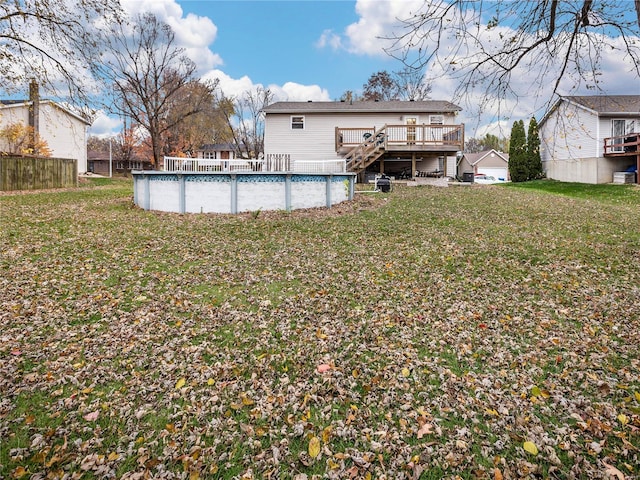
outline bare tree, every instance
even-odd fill
[[[484,93],[483,102],[506,98],[518,100],[520,95],[534,95],[547,85],[552,84],[552,96],[561,92],[561,82],[593,89],[601,89],[598,81],[605,56],[614,55],[628,58],[636,74],[640,77],[640,0],[592,0],[572,1],[550,0],[426,0],[419,9],[401,20],[402,30],[390,37],[394,44],[387,52],[414,67],[437,66],[436,72],[448,74],[459,80],[458,95],[462,96],[479,86]],[[514,76],[524,76],[536,88],[519,93],[512,88]]]
[[[245,91],[242,95],[236,98],[232,98],[221,95],[218,99],[219,108],[226,116],[227,124],[236,148],[236,154],[243,158],[259,158],[264,152],[264,117],[263,110],[272,102],[274,97],[271,90],[259,87],[254,90]]]
[[[191,116],[200,113],[212,99],[214,85],[201,83],[195,77],[196,65],[185,55],[184,50],[175,46],[175,35],[170,26],[161,22],[154,14],[146,13],[136,17],[132,28],[125,22],[118,23],[110,38],[100,72],[110,87],[114,101],[108,107],[113,112],[129,118],[148,132],[153,158],[153,163],[157,166],[163,153],[163,135]],[[188,102],[183,102],[188,89],[191,93]],[[171,114],[178,108],[179,114]]]
[[[415,101],[428,99],[431,91],[431,87],[424,79],[424,69],[406,66],[404,69],[396,72],[390,73],[385,70],[372,74],[363,86],[363,91],[362,100],[375,101],[406,100],[413,100]]]
[[[172,107],[168,112],[168,124],[174,126],[167,129],[164,135],[164,154],[173,155],[181,153],[193,155],[195,151],[205,143],[216,143],[217,139],[221,137],[219,130],[224,120],[215,100],[214,91],[217,87],[217,80],[209,85],[201,82],[191,82],[185,85],[174,97],[172,101]],[[190,115],[186,114],[195,109],[200,110]],[[195,101],[200,105],[194,105]]]
[[[119,0],[0,0],[0,89],[12,94],[20,90],[32,79],[36,79],[39,84],[49,90],[86,104],[89,100],[86,82],[90,77],[91,66],[98,56],[101,31],[95,25],[107,25],[120,17],[121,13]]]
[[[429,99],[429,96],[431,92],[431,85],[425,81],[425,72],[423,68],[414,68],[407,66],[401,70],[393,73],[401,99],[413,101],[420,101]]]
[[[400,100],[400,95],[398,85],[392,74],[384,70],[371,75],[368,80],[363,86],[363,92],[362,99],[366,101],[381,101]]]

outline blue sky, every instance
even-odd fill
[[[424,4],[424,0],[293,0],[284,1],[263,0],[121,0],[124,8],[131,14],[150,11],[174,28],[177,42],[199,66],[199,73],[203,79],[218,79],[225,94],[234,96],[259,86],[271,89],[277,100],[304,101],[336,100],[348,89],[360,94],[363,85],[373,73],[383,70],[391,72],[400,70],[403,65],[385,53],[384,47],[390,45],[382,38],[399,31],[397,18],[405,18]],[[533,93],[531,77],[527,71],[515,76],[511,85],[520,95],[518,102],[502,101],[499,107],[478,109],[480,92],[469,91],[465,98],[455,98],[455,90],[459,83],[449,74],[434,68],[426,70],[431,75],[432,99],[453,101],[463,108],[460,120],[467,125],[467,137],[483,135],[488,132],[499,135],[508,135],[513,121],[521,119],[528,120],[534,113],[539,119],[551,97],[549,87],[543,80]],[[603,61],[604,73],[600,80],[609,94],[640,94],[640,82],[628,59],[620,55],[609,55]],[[121,126],[116,119],[99,114],[90,133],[104,135],[116,133]],[[594,94],[588,90],[567,85],[562,94]],[[490,34],[498,34],[495,28]]]
[[[218,34],[213,46],[224,62],[220,69],[235,79],[247,75],[254,81],[267,85],[273,84],[282,85],[287,82],[294,82],[305,85],[318,85],[327,90],[332,100],[338,98],[346,89],[358,90],[376,69],[395,69],[399,63],[390,58],[353,55],[345,51],[321,47],[317,45],[325,30],[342,32],[350,24],[358,20],[355,10],[355,2],[351,1],[182,1],[178,2],[185,11],[208,17],[218,26]]]

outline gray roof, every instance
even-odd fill
[[[217,143],[213,144],[206,144],[202,145],[199,149],[196,150],[200,151],[230,151],[235,149],[235,145],[231,143]]]
[[[500,152],[494,149],[490,149],[481,152],[473,153],[464,153],[464,156],[471,165],[474,165],[492,153],[494,153],[503,159],[507,162],[509,161],[509,154],[504,152]]]
[[[562,98],[570,101],[601,114],[627,113],[640,114],[640,95],[597,95],[593,96],[567,96]]]
[[[268,106],[264,110],[265,113],[283,113],[287,114],[296,113],[447,113],[460,111],[462,108],[448,101],[430,100],[424,101],[363,101],[345,102],[341,101],[325,102],[277,102]]]

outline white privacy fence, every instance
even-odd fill
[[[266,160],[248,160],[244,159],[226,160],[218,160],[199,158],[164,157],[164,172],[181,172],[185,173],[208,172],[284,172],[307,173],[346,173],[346,161],[339,159],[330,160],[292,161],[288,154],[269,154]]]

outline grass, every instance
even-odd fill
[[[551,180],[539,180],[529,182],[504,184],[507,188],[523,189],[544,192],[575,198],[596,200],[607,203],[622,203],[630,205],[637,205],[637,201],[638,189],[636,185],[631,185],[603,184],[593,185],[580,183],[562,182]]]
[[[0,196],[0,297],[0,478],[30,478],[160,476],[168,478],[324,478],[500,478],[565,478],[606,479],[618,471],[629,479],[638,478],[640,461],[640,224],[640,188],[620,185],[590,186],[546,181],[472,188],[396,187],[391,194],[360,195],[356,201],[327,210],[250,213],[238,215],[179,215],[141,211],[132,205],[131,180],[90,178],[78,189]],[[315,458],[308,454],[312,437],[321,439],[322,452]],[[536,456],[523,450],[525,440],[537,445]]]

